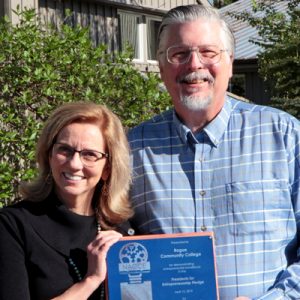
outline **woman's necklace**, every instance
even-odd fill
[[[78,282],[82,280],[83,278],[81,273],[74,261],[70,256],[68,259],[69,266],[70,265],[72,267],[77,277],[78,281]],[[99,222],[98,221],[97,219],[97,233],[98,235],[101,231],[101,226]],[[104,289],[102,284],[101,286],[101,295],[100,299],[104,299]]]

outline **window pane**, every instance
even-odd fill
[[[120,13],[119,16],[120,39],[120,50],[124,50],[126,49],[126,45],[128,44],[133,48],[134,52],[134,58],[138,58],[138,27],[138,20],[139,20],[138,16],[132,14]]]
[[[147,19],[147,40],[148,60],[156,60],[156,53],[158,45],[157,42],[159,26],[160,26],[161,22],[156,20]]]

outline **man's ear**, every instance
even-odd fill
[[[232,78],[233,74],[233,62],[234,60],[233,55],[230,55],[230,61],[229,74],[229,78]]]
[[[163,65],[159,60],[159,67],[161,80],[164,81],[164,70]]]

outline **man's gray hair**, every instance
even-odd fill
[[[233,55],[234,54],[235,42],[233,33],[230,27],[226,22],[224,18],[220,15],[218,10],[212,7],[207,5],[193,5],[179,6],[172,9],[164,16],[158,32],[158,53],[166,49],[162,49],[165,37],[166,29],[169,25],[176,24],[185,23],[202,19],[214,20],[219,22],[220,26],[224,33],[225,39],[225,46],[229,51]]]

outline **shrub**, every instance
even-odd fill
[[[65,24],[61,25],[59,31],[50,26],[43,25],[33,10],[16,11],[20,19],[20,23],[14,26],[5,17],[0,21],[0,105],[1,109],[0,122],[0,205],[6,205],[19,199],[17,189],[20,181],[32,178],[36,173],[36,169],[34,153],[38,135],[43,123],[51,111],[63,103],[77,101],[91,101],[104,104],[114,111],[121,119],[126,127],[131,127],[167,108],[170,102],[168,94],[159,88],[160,80],[156,74],[142,74],[133,66],[131,51],[127,50],[121,53],[108,53],[105,45],[94,47],[89,37],[88,29],[77,27],[73,28]]]

